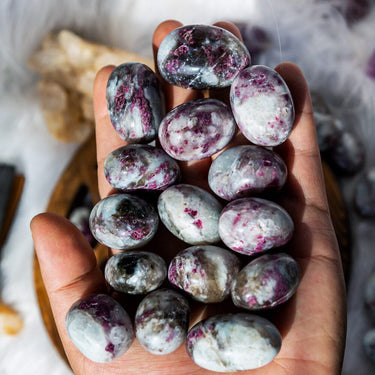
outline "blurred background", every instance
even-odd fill
[[[56,342],[35,259],[29,224],[32,217],[48,208],[68,216],[85,232],[85,220],[97,193],[92,185],[95,177],[93,145],[92,84],[97,70],[108,63],[119,64],[125,61],[139,61],[152,64],[151,38],[155,27],[165,19],[176,19],[185,24],[198,23],[210,24],[220,20],[228,20],[237,24],[252,55],[253,63],[274,66],[283,61],[293,61],[302,68],[313,92],[314,108],[321,152],[327,167],[327,187],[346,272],[348,295],[348,332],[343,374],[370,375],[375,373],[375,336],[371,330],[375,327],[374,298],[371,294],[371,277],[375,269],[375,147],[375,36],[375,0],[230,0],[151,1],[143,0],[1,0],[0,7],[0,219],[1,226],[0,279],[0,375],[48,375],[71,374]],[[83,176],[71,166],[88,164],[91,172]]]

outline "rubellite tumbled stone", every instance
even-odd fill
[[[164,105],[160,85],[157,76],[150,68],[143,64],[139,63],[124,63],[114,69],[109,78],[107,85],[106,100],[111,122],[119,136],[126,141],[130,143],[146,143],[155,139],[160,122],[164,115]]]
[[[209,170],[208,179],[209,186],[215,194],[226,200],[231,200],[242,197],[261,193],[265,191],[276,191],[282,188],[285,183],[287,176],[287,168],[284,162],[278,154],[271,150],[259,146],[251,145],[243,145],[230,148],[221,153],[213,162]]]
[[[263,318],[252,314],[244,313],[238,313],[236,314],[230,314],[216,315],[204,320],[197,324],[190,330],[186,339],[186,345],[187,351],[192,360],[199,366],[208,370],[219,372],[227,372],[256,369],[266,365],[273,360],[278,353],[281,347],[281,335],[275,326],[270,322]]]
[[[173,185],[167,189],[159,196],[158,203],[158,211],[161,220],[168,230],[181,240],[193,245],[198,244],[206,244],[218,242],[220,239],[218,231],[218,222],[222,206],[215,197],[206,191],[196,186],[185,184]]]
[[[147,190],[162,190],[178,181],[180,177],[180,169],[178,163],[164,152],[162,149],[154,147],[150,145],[132,144],[120,148],[114,151],[107,156],[104,165],[104,173],[109,183],[115,188],[122,191]]]
[[[147,243],[155,235],[159,221],[157,213],[152,206],[142,199],[128,194],[116,194],[103,199],[96,204],[90,214],[90,228],[93,235],[97,241],[107,246],[120,250],[130,249],[139,247]]]
[[[188,102],[180,105],[171,110],[164,118],[161,123],[159,129],[159,140],[162,147],[169,155],[175,159],[184,161],[199,160],[210,156],[222,149],[229,143],[235,133],[236,125],[231,112],[227,105],[216,99],[205,98]]]
[[[157,62],[159,70],[163,78],[170,84],[186,88],[201,89],[217,88],[229,86],[238,72],[250,63],[250,56],[248,51],[242,42],[227,30],[215,26],[201,25],[187,25],[176,29],[169,33],[163,40],[158,48]]]
[[[207,245],[203,246],[192,246],[178,253],[172,260],[169,266],[168,275],[169,282],[187,293],[195,300],[206,303],[214,303],[223,301],[229,295],[232,281],[239,270],[239,260],[233,253],[225,249],[216,246]]]
[[[277,204],[268,200],[257,198],[240,198],[229,203],[223,210],[220,216],[219,223],[219,233],[221,238],[226,245],[233,250],[242,254],[249,255],[260,253],[272,248],[281,246],[285,244],[291,239],[294,229],[293,221],[287,211]]]
[[[240,72],[231,85],[230,100],[234,116],[238,125],[245,137],[249,139],[252,143],[263,146],[275,146],[284,142],[288,137],[292,129],[294,123],[295,113],[294,106],[291,94],[287,85],[281,76],[274,69],[261,65],[255,65],[244,69]]]
[[[137,250],[118,253],[109,258],[105,267],[105,278],[114,290],[124,293],[133,294],[145,294],[154,290],[162,284],[167,275],[167,268],[164,260],[159,255],[149,252],[141,251]]]
[[[84,356],[95,362],[103,363],[112,361],[127,351],[134,339],[134,330],[129,316],[119,303],[109,296],[102,294],[86,297],[81,299],[72,305],[66,316],[65,323],[68,334],[74,344]]]
[[[300,273],[298,265],[292,257],[284,253],[278,253],[274,254],[266,254],[259,257],[252,261],[241,270],[236,276],[232,285],[231,292],[233,303],[239,307],[251,310],[260,310],[274,307],[285,302],[290,299],[295,292],[299,284],[300,278]]]
[[[160,355],[168,354],[176,350],[184,341],[186,337],[189,321],[190,308],[186,299],[176,291],[168,289],[159,289],[148,294],[141,302],[138,307],[135,318],[135,326],[136,336],[141,345],[149,352]]]

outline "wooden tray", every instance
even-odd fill
[[[99,199],[99,195],[97,187],[97,176],[96,153],[95,138],[93,135],[78,151],[62,175],[56,186],[48,204],[47,211],[59,214],[63,216],[67,216],[79,189],[83,186],[87,186],[95,204]],[[329,203],[333,222],[339,242],[346,279],[349,277],[350,253],[350,228],[346,209],[339,186],[330,168],[323,162],[323,167]],[[52,342],[62,357],[69,365],[58,334],[45,288],[43,283],[37,258],[34,254],[34,283],[42,318]],[[105,259],[107,252],[107,248],[99,244],[94,250],[99,264]]]

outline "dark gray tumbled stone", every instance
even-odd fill
[[[230,148],[221,153],[213,162],[210,167],[208,177],[208,183],[213,192],[223,199],[229,200],[261,193],[267,191],[277,191],[281,189],[286,182],[287,174],[287,168],[284,162],[278,154],[271,150],[259,146],[251,145],[243,145]]]
[[[367,331],[363,337],[363,344],[364,350],[368,358],[375,363],[375,329],[371,329]]]
[[[66,315],[65,323],[68,334],[73,343],[83,355],[92,361],[102,363],[111,361],[120,356],[128,350],[134,338],[134,330],[129,316],[119,303],[109,296],[102,294],[95,295],[83,298],[74,303]]]
[[[364,300],[366,307],[367,308],[372,319],[375,320],[375,273],[373,272],[367,280],[366,280],[364,292]]]
[[[130,143],[146,143],[155,139],[160,122],[164,115],[164,107],[160,85],[157,76],[150,68],[143,64],[139,63],[124,63],[113,70],[109,78],[107,85],[106,100],[110,119],[116,131],[122,139]]]
[[[195,325],[189,332],[186,341],[186,346],[188,354],[197,365],[208,370],[219,372],[227,372],[256,369],[261,367],[271,362],[278,353],[281,347],[281,337],[279,332],[273,324],[264,318],[254,315],[246,313],[238,313],[236,314],[226,314],[213,316]]]
[[[198,301],[206,303],[214,303],[223,301],[229,295],[232,282],[239,269],[239,260],[233,253],[225,249],[215,246],[206,245],[204,246],[192,246],[178,253],[172,260],[169,266],[168,275],[169,281],[174,285],[187,293],[193,298]]]
[[[375,166],[367,170],[360,176],[356,182],[354,193],[354,200],[357,211],[361,216],[366,217],[375,217]]]
[[[108,155],[104,164],[104,173],[109,183],[115,188],[122,191],[147,190],[162,190],[178,181],[180,177],[180,169],[178,163],[164,152],[162,149],[154,147],[150,145],[133,144],[119,148]]]
[[[225,147],[230,141],[235,133],[236,125],[230,109],[222,102],[215,99],[205,98],[188,102],[180,105],[171,110],[164,118],[161,123],[159,129],[159,141],[164,150],[172,157],[177,160],[188,161],[204,159],[214,154]]]
[[[198,244],[206,244],[218,242],[220,239],[218,231],[218,222],[222,206],[215,197],[206,191],[196,186],[185,184],[173,185],[167,189],[159,196],[158,203],[158,211],[161,220],[168,230],[181,240],[193,245]]]
[[[105,278],[112,288],[119,292],[131,294],[145,294],[159,287],[163,282],[167,275],[167,268],[164,260],[158,255],[150,252],[140,251],[127,251],[113,255],[107,262],[105,268]]]
[[[98,242],[115,249],[122,250],[140,247],[150,241],[155,234],[158,226],[159,221],[157,213],[151,205],[142,199],[128,194],[116,194],[103,199],[97,203],[91,211],[89,224],[92,233]]]
[[[149,352],[160,355],[168,354],[176,350],[184,341],[186,337],[189,321],[190,308],[186,299],[176,291],[167,289],[159,289],[148,294],[141,302],[137,310],[135,320],[135,326],[136,336],[141,345]]]
[[[294,106],[292,97],[288,87],[284,80],[276,71],[269,67],[262,65],[254,65],[241,71],[232,83],[230,94],[230,100],[234,116],[238,125],[245,137],[249,139],[252,143],[263,146],[275,146],[284,142],[288,137],[293,127],[295,116]]]
[[[250,310],[260,310],[274,307],[283,303],[290,299],[296,291],[300,280],[300,273],[298,265],[292,257],[284,253],[278,253],[276,254],[268,254],[260,256],[245,266],[236,276],[231,289],[232,300],[236,306]]]
[[[219,234],[222,240],[228,247],[237,252],[247,255],[251,255],[263,252],[269,249],[285,245],[292,237],[294,229],[294,225],[290,216],[284,208],[274,202],[259,198],[241,198],[231,202],[224,207],[219,219]]]
[[[328,161],[334,171],[344,175],[353,175],[359,172],[364,166],[366,155],[364,145],[358,136],[347,130],[342,130],[340,133],[338,138],[334,144],[329,150],[326,155]]]
[[[238,72],[250,63],[250,55],[243,43],[231,33],[224,29],[215,26],[201,25],[187,25],[176,29],[169,33],[163,40],[158,48],[157,62],[159,70],[164,79],[171,84],[186,88],[203,89],[216,88],[229,86]]]

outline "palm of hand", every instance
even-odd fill
[[[308,89],[302,74],[297,67],[291,64],[282,64],[276,68],[287,83],[292,93],[296,108],[296,124],[289,139],[277,150],[286,162],[289,172],[289,178],[279,202],[291,215],[295,223],[295,234],[289,246],[290,253],[299,263],[302,273],[302,280],[295,296],[282,307],[268,314],[282,333],[283,343],[279,355],[267,366],[247,373],[256,375],[285,374],[339,374],[343,352],[345,329],[345,312],[344,287],[339,253],[330,218],[324,187]],[[64,327],[65,314],[74,301],[88,294],[106,291],[104,278],[97,266],[92,250],[73,225],[62,218],[47,213],[35,218],[32,223],[33,236],[44,280],[60,335],[66,352],[75,374],[138,374],[146,371],[151,374],[178,375],[213,373],[196,366],[189,358],[183,345],[173,353],[163,356],[150,355],[135,341],[129,350],[123,356],[108,364],[93,363],[82,356],[70,341]],[[112,67],[106,67],[97,75],[94,91],[97,142],[99,190],[103,198],[111,193],[111,188],[105,180],[103,172],[103,161],[107,154],[124,143],[115,133],[108,117],[105,101],[105,88]],[[148,247],[169,259],[179,250],[186,246],[162,228]],[[207,173],[211,160],[181,164],[184,182],[207,187]],[[197,98],[202,94],[195,91],[189,91],[165,85],[165,92],[169,109],[183,102]],[[153,43],[155,51],[166,34],[180,25],[172,20],[159,25],[154,35]],[[235,27],[227,22],[219,25],[240,36]],[[193,314],[197,319],[210,312],[198,308]],[[228,93],[224,90],[213,95],[223,100]],[[238,135],[233,143],[245,143],[244,138]],[[211,314],[218,306],[210,306]]]

